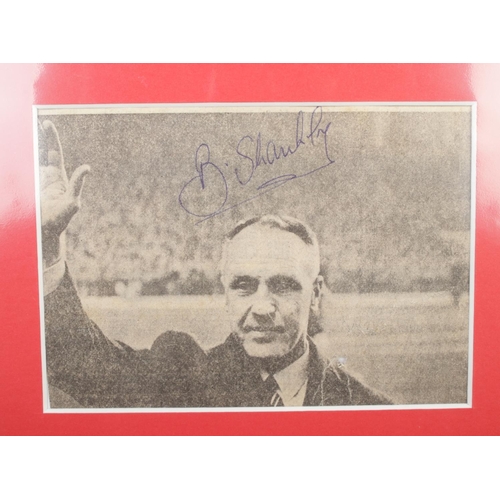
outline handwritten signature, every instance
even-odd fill
[[[327,140],[331,122],[324,124],[322,108],[318,106],[313,111],[310,118],[308,134],[305,136],[304,113],[299,111],[296,119],[295,140],[293,144],[285,146],[277,145],[271,140],[264,144],[260,131],[255,138],[247,134],[238,141],[235,152],[245,162],[232,170],[239,185],[247,186],[254,177],[257,170],[263,165],[272,166],[294,155],[302,148],[308,145],[322,147],[326,163],[320,166],[301,174],[285,174],[274,177],[259,185],[254,189],[259,192],[235,204],[227,206],[229,195],[227,176],[231,174],[228,163],[224,163],[224,169],[212,162],[210,146],[205,143],[199,145],[195,154],[195,163],[196,175],[184,184],[179,194],[178,200],[181,207],[189,214],[201,219],[196,223],[200,223],[250,201],[293,180],[305,177],[317,172],[329,166],[335,162],[330,156]],[[201,195],[205,201],[206,213],[199,213],[190,208],[192,198]]]

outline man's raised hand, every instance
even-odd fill
[[[80,208],[81,202],[81,194],[85,177],[91,169],[88,165],[83,165],[77,168],[68,180],[64,164],[63,154],[57,130],[52,121],[46,120],[39,124],[39,153],[40,175],[41,205],[42,237],[42,247],[44,267],[49,267],[61,257],[61,249],[64,245],[64,232],[72,218]]]

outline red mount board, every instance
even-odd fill
[[[0,344],[0,435],[195,435],[203,434],[409,435],[492,435],[500,433],[500,227],[500,149],[497,142],[500,125],[500,65],[434,64],[283,64],[209,65],[56,64],[52,65],[0,65],[1,148],[0,163],[0,256],[2,275],[0,294],[0,313],[2,329]],[[344,102],[423,101],[477,101],[477,174],[473,386],[472,409],[291,412],[283,413],[221,413],[43,414],[34,183],[32,106],[47,104],[184,103],[223,102]]]

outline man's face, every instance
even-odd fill
[[[281,357],[288,353],[298,342],[306,337],[310,310],[318,306],[322,278],[315,275],[311,248],[296,235],[279,229],[255,226],[250,226],[234,237],[228,244],[225,265],[223,272],[223,280],[226,291],[226,303],[232,329],[238,336],[245,350],[250,356],[260,358]]]

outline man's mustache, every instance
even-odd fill
[[[240,330],[245,333],[256,332],[262,332],[285,333],[285,329],[283,325],[276,325],[273,318],[271,316],[267,317],[267,316],[255,318],[250,316],[250,307],[245,313],[238,323]]]
[[[267,327],[259,325],[244,325],[241,329],[244,333],[257,332],[266,332],[281,333],[285,333],[285,328],[282,326],[271,326]]]

